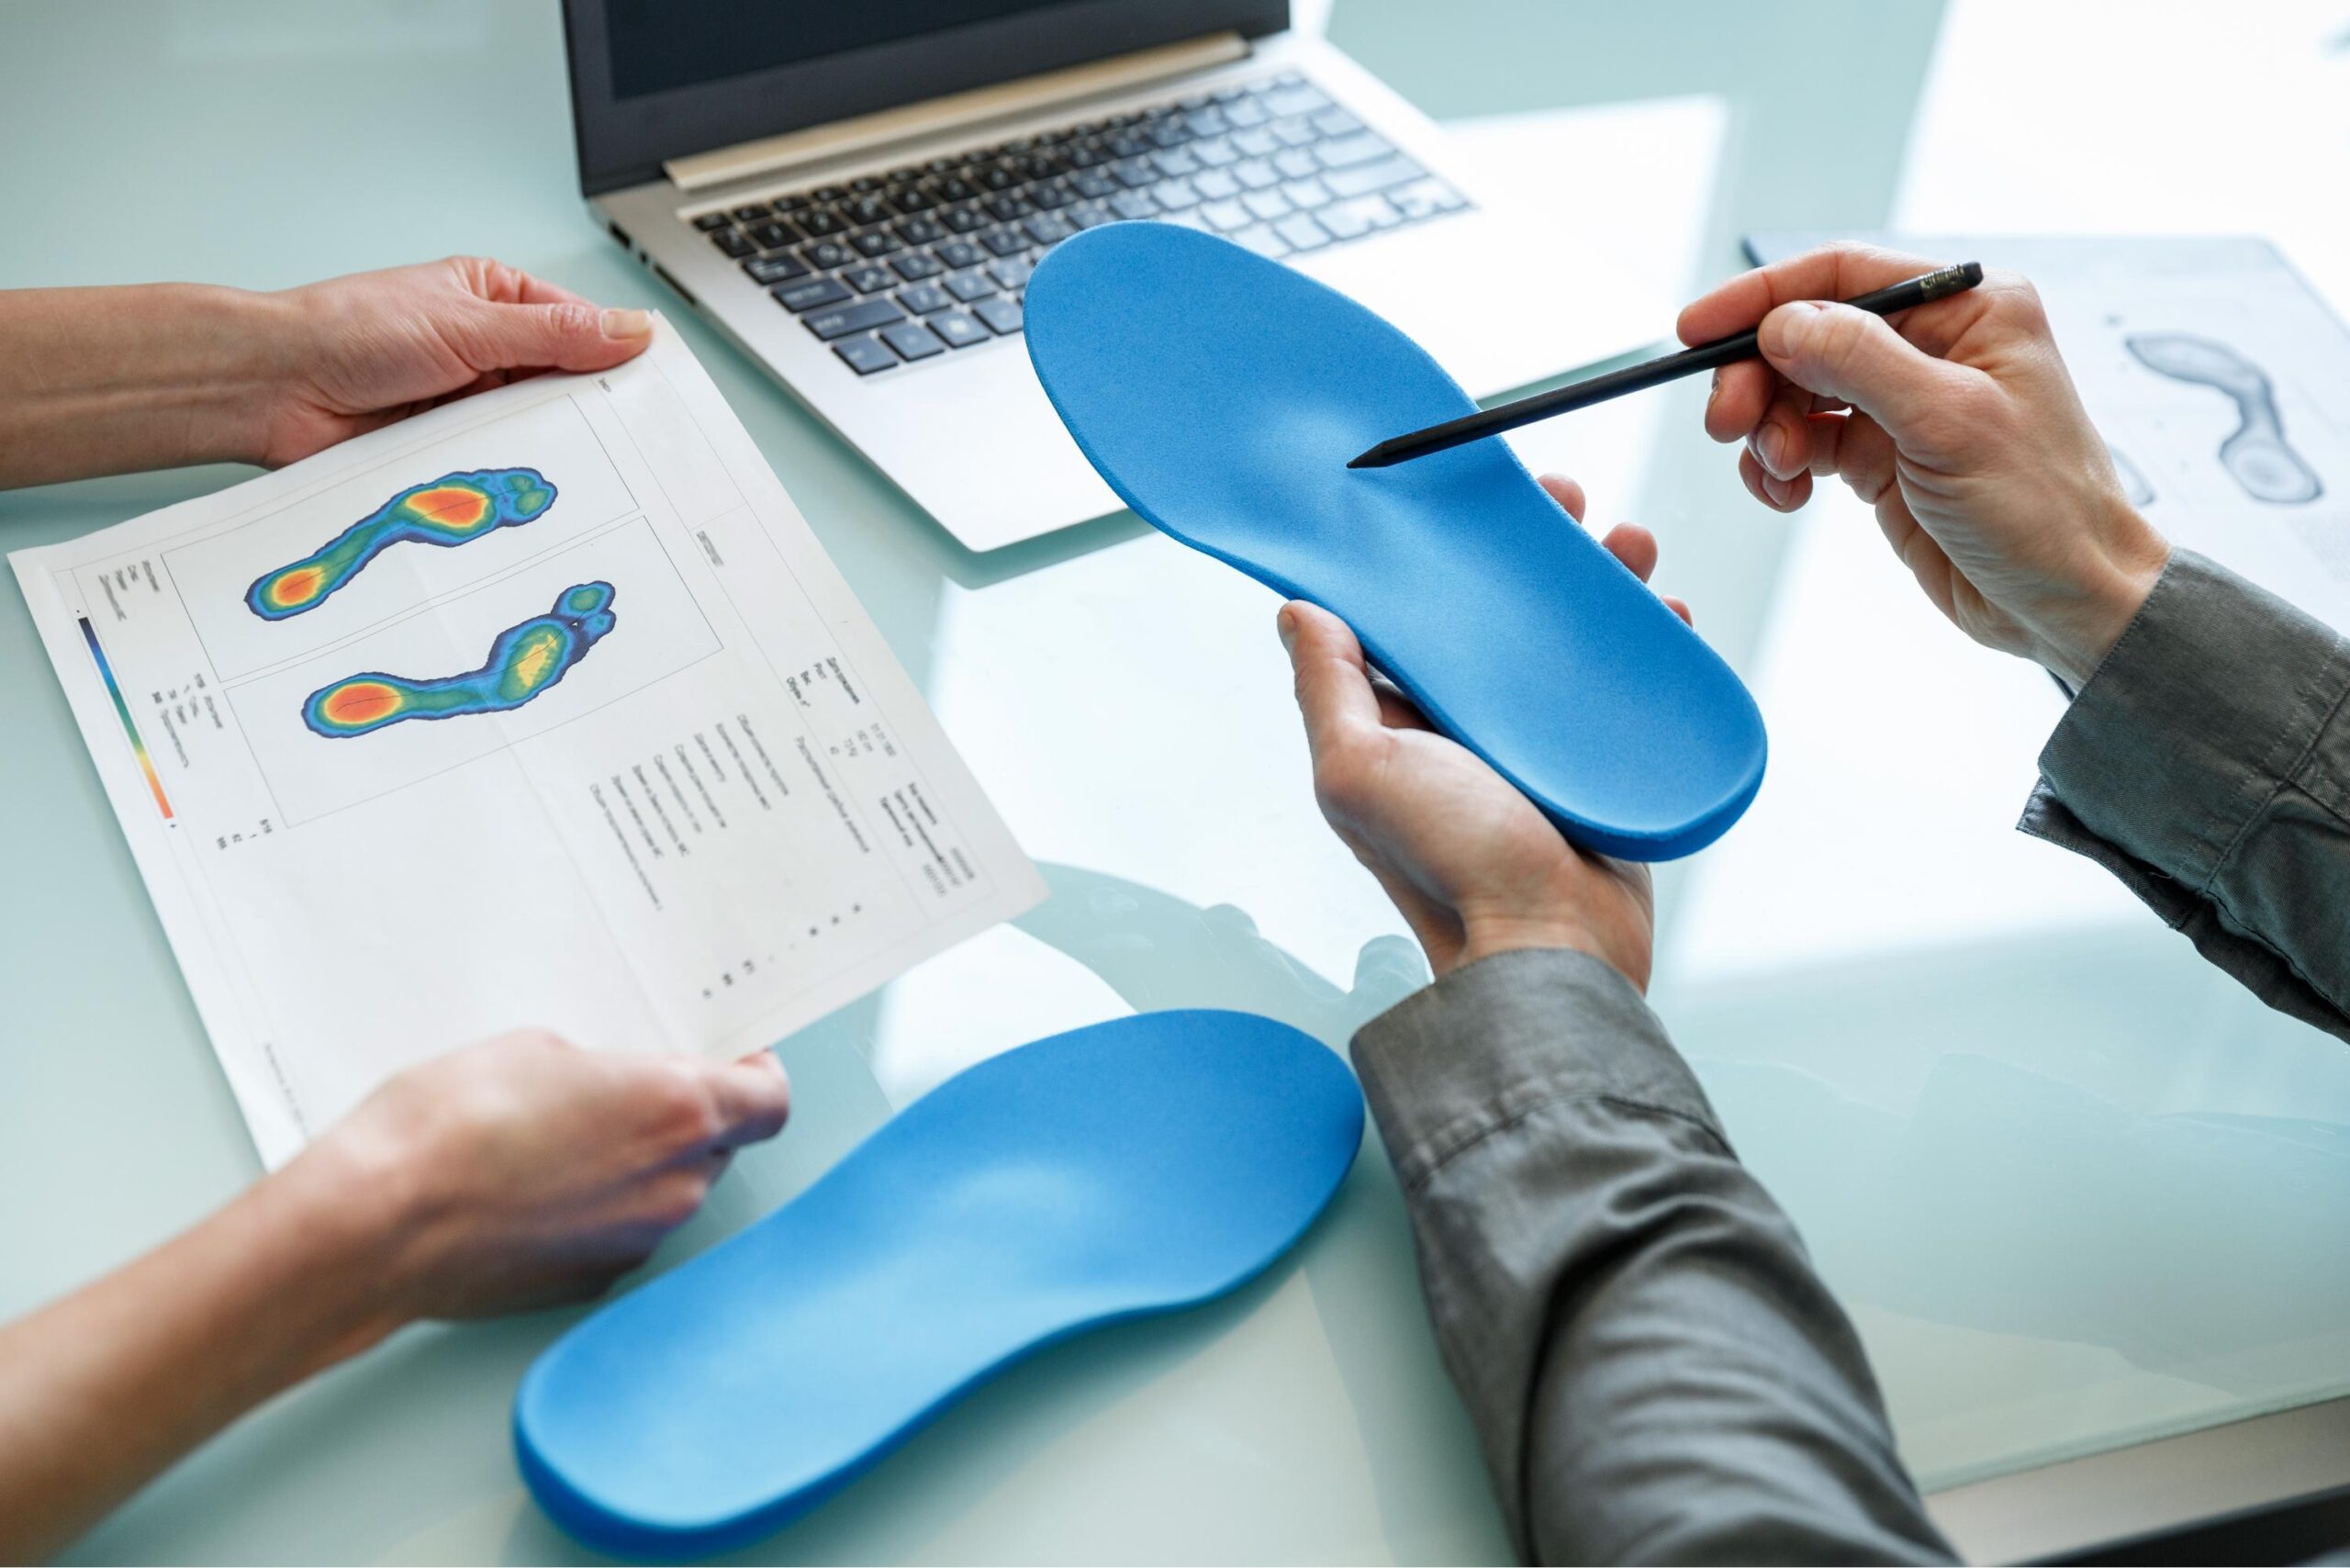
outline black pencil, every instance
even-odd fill
[[[1348,468],[1382,468],[1491,436],[1558,414],[1759,355],[1757,332],[1748,331],[1383,441],[1348,462]],[[1862,295],[1843,303],[1879,315],[1888,315],[1972,288],[1983,280],[1982,265],[1970,261]]]

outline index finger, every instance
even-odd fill
[[[1933,271],[1942,263],[1906,253],[1852,241],[1841,241],[1740,274],[1683,308],[1675,330],[1683,343],[1695,345],[1752,329],[1776,307],[1796,300],[1842,300]]]
[[[1293,666],[1295,694],[1304,722],[1310,750],[1318,761],[1353,740],[1382,728],[1380,708],[1359,644],[1350,629],[1336,616],[1302,599],[1285,605],[1279,620]]]

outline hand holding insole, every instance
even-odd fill
[[[1092,465],[1144,521],[1288,595],[1318,603],[1351,624],[1369,656],[1438,727],[1505,775],[1581,846],[1639,860],[1674,858],[1705,846],[1735,822],[1760,787],[1767,745],[1759,711],[1729,666],[1554,502],[1500,441],[1486,440],[1389,468],[1349,470],[1348,460],[1386,437],[1474,411],[1475,404],[1416,343],[1344,296],[1229,242],[1169,224],[1123,223],[1091,230],[1054,249],[1032,278],[1025,304],[1031,357],[1051,400]]]

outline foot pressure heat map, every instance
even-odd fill
[[[318,734],[333,740],[358,736],[411,719],[438,719],[510,711],[527,704],[560,681],[618,622],[611,607],[615,595],[611,584],[597,580],[566,588],[547,614],[533,617],[499,633],[482,667],[442,678],[409,678],[376,672],[356,675],[334,682],[311,694],[302,708],[304,722]]]
[[[315,554],[263,575],[245,595],[249,610],[264,620],[282,621],[317,608],[389,547],[405,542],[454,547],[506,528],[528,524],[547,511],[556,498],[557,489],[536,468],[516,467],[457,472],[403,489],[373,512],[352,524]]]

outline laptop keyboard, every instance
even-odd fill
[[[1082,230],[1122,219],[1160,219],[1222,235],[1275,260],[1463,208],[1467,201],[1297,73],[1289,73],[874,174],[698,215],[688,219],[860,375],[888,371],[1021,332],[1025,283],[1049,248]]]

